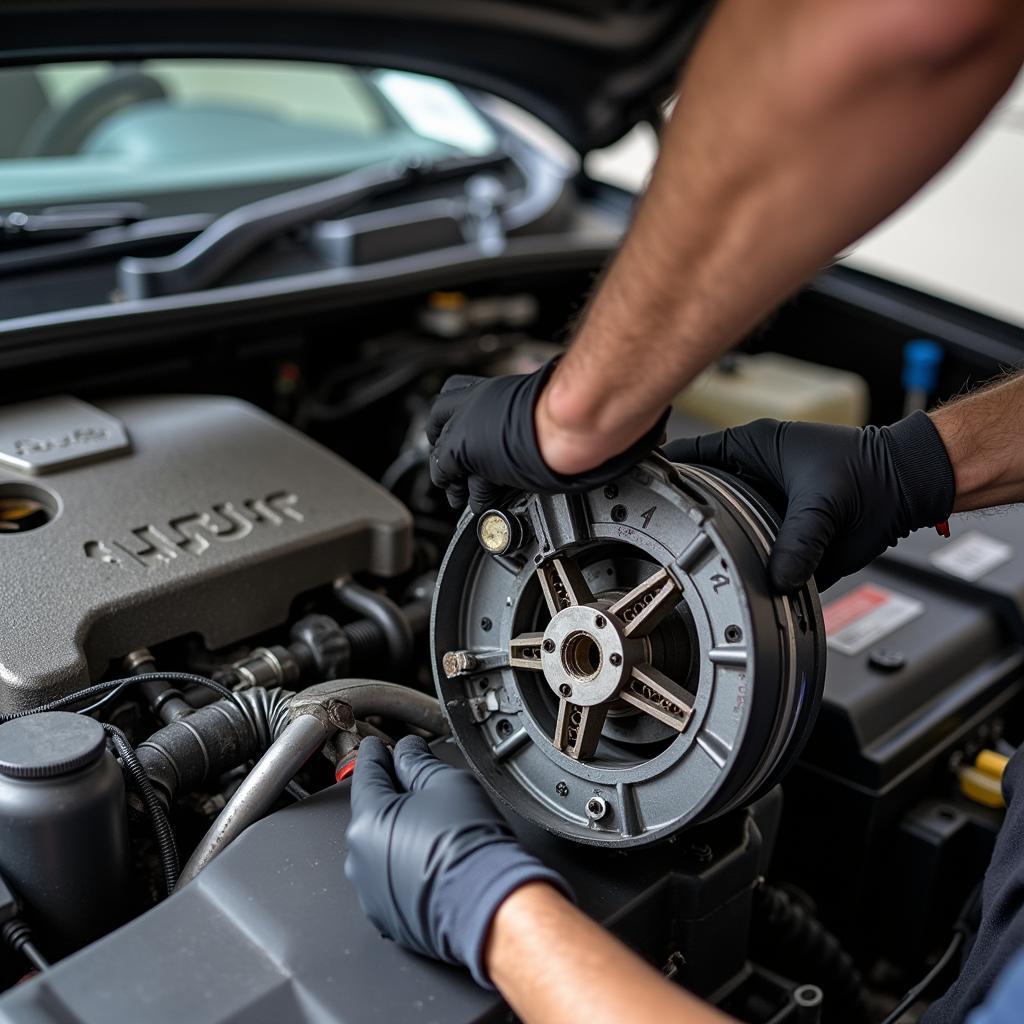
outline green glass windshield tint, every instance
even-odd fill
[[[490,125],[463,92],[450,83],[430,77],[391,70],[286,61],[166,59],[127,63],[93,62],[0,69],[0,209],[190,194],[280,182],[283,187],[395,158],[488,154],[497,144]]]

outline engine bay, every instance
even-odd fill
[[[448,373],[529,370],[550,356],[567,301],[551,277],[546,287],[437,292],[352,314],[346,344],[329,349],[325,320],[212,344],[203,356],[164,344],[161,358],[90,376],[73,363],[47,383],[25,370],[25,400],[0,408],[0,540],[5,628],[0,636],[0,873],[7,917],[31,928],[31,945],[50,965],[26,974],[24,936],[7,937],[0,1021],[305,1021],[506,1020],[507,1008],[457,970],[422,960],[376,934],[342,871],[350,775],[362,736],[426,735],[441,758],[473,769],[528,848],[567,875],[582,907],[669,976],[750,1024],[875,1019],[936,954],[983,872],[1001,816],[970,775],[981,752],[1011,753],[1019,740],[1024,658],[1024,513],[954,523],[953,542],[919,533],[820,597],[812,584],[790,598],[772,593],[764,570],[778,518],[769,501],[734,478],[652,456],[615,484],[582,495],[519,495],[479,517],[451,512],[429,482],[423,424],[429,399]],[[807,327],[787,309],[754,346],[805,357],[828,311]],[[885,362],[844,349],[845,368],[864,375],[876,417],[895,401]],[[950,359],[948,391],[979,370]],[[980,533],[982,553],[949,556],[950,547]],[[676,414],[669,434],[701,428]]]

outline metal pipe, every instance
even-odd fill
[[[179,888],[190,881],[227,846],[250,825],[266,814],[298,771],[324,744],[335,728],[324,716],[309,713],[298,715],[289,723],[248,775],[228,802],[188,861],[178,880]]]
[[[335,683],[321,684],[350,706],[355,719],[363,719],[374,714],[396,720],[427,731],[435,735],[446,735],[450,729],[437,698],[398,684],[372,679],[349,679]],[[313,686],[302,692],[309,695],[316,694],[321,687]]]
[[[371,679],[350,679],[317,684],[289,698],[292,718],[236,791],[208,831],[179,876],[178,888],[188,882],[250,825],[267,813],[297,772],[337,729],[342,719],[329,713],[329,708],[343,708],[350,727],[355,728],[354,720],[375,714],[394,719],[437,735],[447,734],[448,725],[437,699],[397,684]],[[274,702],[273,706],[283,713],[283,703]]]

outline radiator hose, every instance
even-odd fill
[[[179,884],[186,884],[248,827],[267,813],[303,764],[316,753],[339,727],[340,717],[330,711],[330,706],[342,705],[352,728],[354,720],[377,715],[393,718],[436,735],[444,734],[448,728],[437,699],[400,685],[377,680],[353,679],[320,684],[307,689],[288,699],[287,723],[230,799],[199,844],[181,873]]]

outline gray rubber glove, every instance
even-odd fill
[[[432,482],[445,491],[450,505],[460,510],[468,501],[474,514],[495,506],[510,491],[530,491],[544,493],[565,493],[586,491],[619,478],[653,449],[662,439],[668,410],[640,440],[595,468],[568,477],[549,470],[541,455],[535,429],[534,413],[537,401],[554,368],[554,360],[532,374],[486,378],[459,374],[448,379],[432,404],[426,432],[431,445],[430,468]]]
[[[484,967],[484,950],[490,924],[500,905],[514,890],[531,881],[545,881],[570,896],[566,881],[523,849],[472,774],[439,761],[420,737],[405,737],[395,747],[394,760],[381,740],[369,736],[360,744],[352,786],[352,808],[345,873],[354,884],[365,913],[382,934],[423,955],[468,967],[477,983],[492,988]]]
[[[772,585],[785,594],[797,590],[813,575],[820,590],[863,567],[912,530],[942,523],[952,511],[956,482],[946,449],[930,418],[920,411],[890,426],[863,428],[763,419],[715,433],[669,443],[664,452],[672,461],[703,464],[735,474],[771,503],[784,518],[771,555],[769,569]]]

